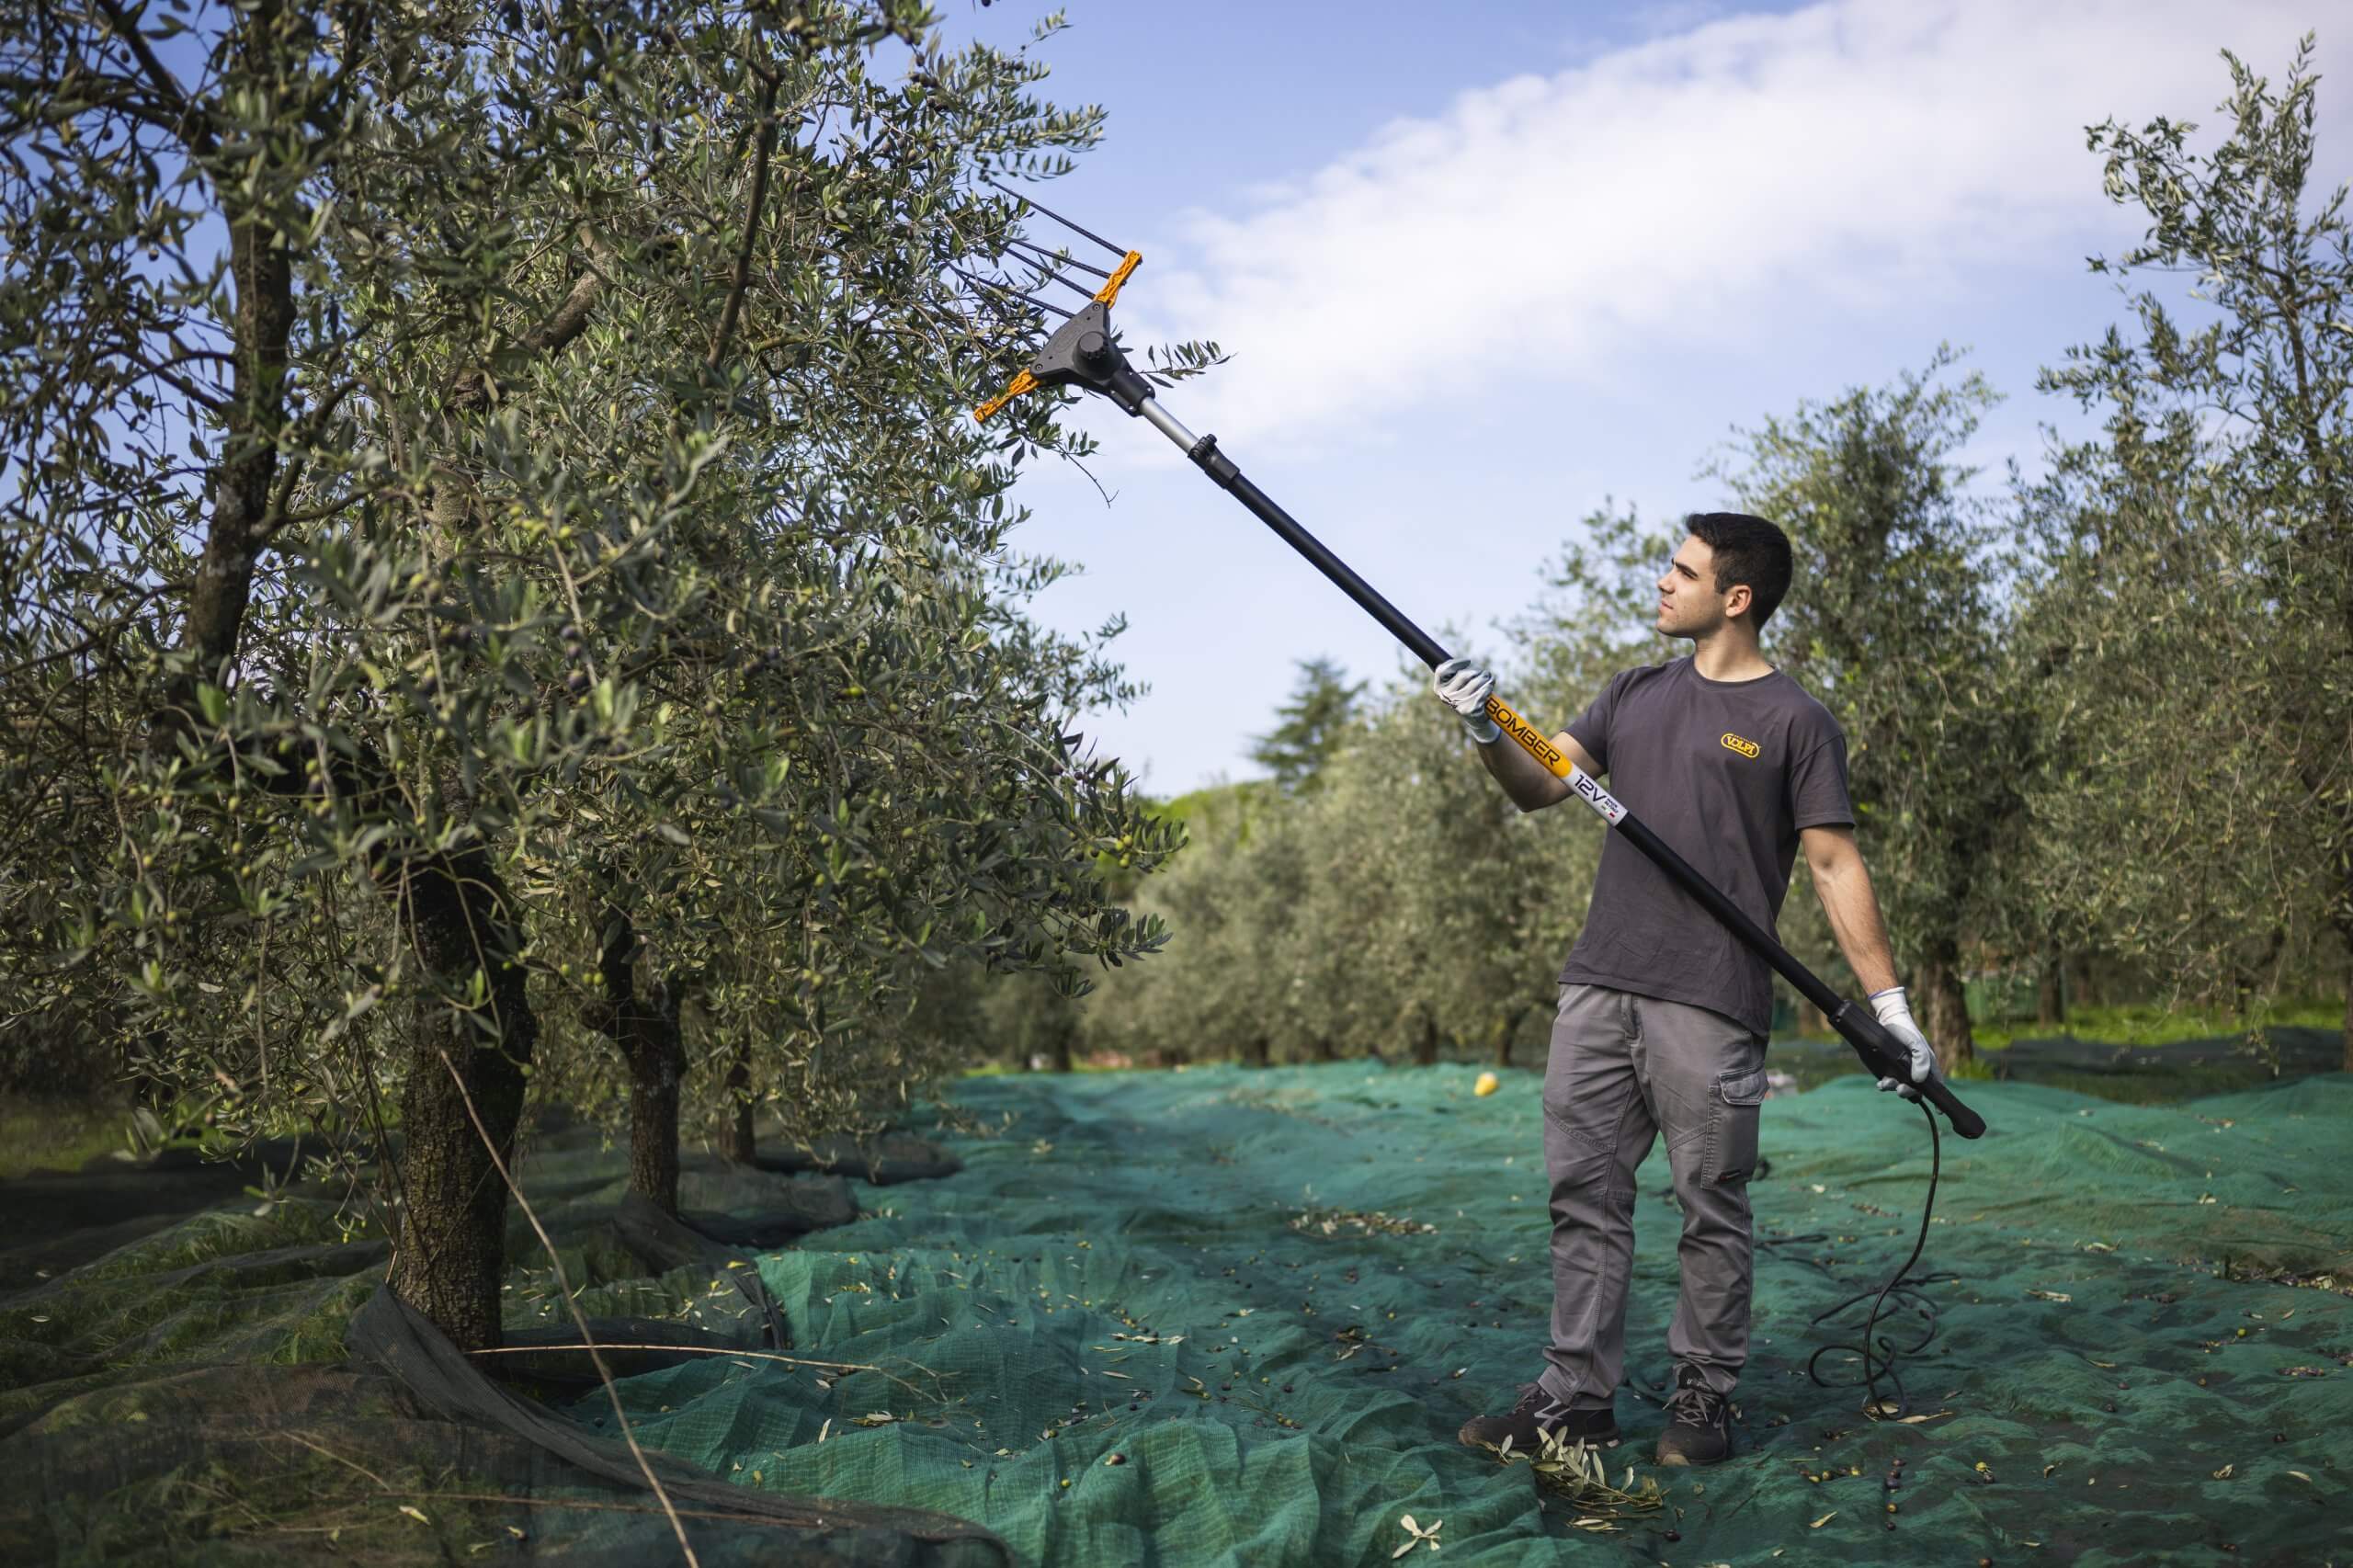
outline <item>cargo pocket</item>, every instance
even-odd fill
[[[1752,1071],[1733,1071],[1718,1076],[1710,1109],[1709,1142],[1701,1176],[1703,1185],[1733,1185],[1747,1182],[1754,1173],[1758,1155],[1761,1105],[1768,1087],[1766,1071],[1761,1067]]]

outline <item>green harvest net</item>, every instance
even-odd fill
[[[1975,1144],[1947,1138],[1940,1210],[1922,1267],[1958,1275],[1928,1289],[1942,1331],[1904,1370],[1917,1422],[1864,1419],[1860,1392],[1810,1382],[1811,1316],[1882,1278],[1908,1253],[1929,1162],[1924,1119],[1853,1077],[1767,1107],[1755,1344],[1735,1460],[1713,1471],[1654,1471],[1646,1456],[1662,1415],[1620,1394],[1629,1442],[1610,1456],[1613,1483],[1630,1460],[1665,1489],[1661,1511],[1601,1517],[1453,1438],[1461,1421],[1536,1375],[1549,1302],[1538,1079],[1519,1074],[1480,1099],[1469,1070],[1341,1066],[969,1080],[957,1098],[1006,1132],[956,1143],[967,1168],[951,1180],[880,1193],[869,1216],[758,1262],[805,1352],[881,1368],[825,1382],[813,1371],[695,1365],[631,1381],[624,1391],[642,1438],[756,1487],[926,1506],[984,1524],[1040,1563],[1381,1563],[1436,1520],[1446,1563],[1972,1561],[2131,1563],[2177,1552],[2240,1562],[2353,1562],[2340,1494],[2353,1447],[2353,1300],[2257,1275],[2353,1283],[2353,1079],[2336,1075],[2168,1108],[2135,1108],[2024,1085],[1968,1085],[1994,1131]],[[1677,1223],[1662,1151],[1643,1167],[1629,1357],[1663,1377]]]
[[[614,1239],[620,1162],[580,1130],[539,1140],[524,1176],[602,1333],[740,1332],[757,1313],[728,1262],[756,1269],[801,1357],[877,1369],[852,1372],[745,1356],[614,1355],[639,1442],[728,1483],[704,1494],[777,1503],[813,1496],[954,1516],[995,1532],[1019,1561],[1044,1563],[1386,1563],[1418,1527],[1444,1547],[1433,1563],[2353,1562],[2342,1503],[2353,1414],[2353,1078],[2335,1074],[2170,1107],[2140,1108],[2018,1083],[1966,1085],[1994,1131],[1974,1144],[1947,1138],[1940,1209],[1922,1264],[1940,1332],[1901,1367],[1913,1420],[1862,1416],[1860,1389],[1816,1387],[1805,1369],[1818,1345],[1856,1338],[1860,1308],[1823,1330],[1811,1318],[1883,1278],[1910,1250],[1929,1160],[1923,1118],[1852,1076],[1766,1108],[1755,1343],[1732,1461],[1711,1471],[1659,1471],[1646,1458],[1663,1415],[1624,1392],[1608,1481],[1658,1498],[1647,1510],[1456,1446],[1456,1428],[1537,1374],[1549,1301],[1538,1078],[1516,1072],[1483,1099],[1469,1068],[1308,1067],[967,1079],[955,1098],[995,1136],[950,1138],[961,1172],[895,1186],[688,1165],[689,1209],[855,1219],[773,1251],[723,1250],[659,1271]],[[324,1206],[295,1201],[269,1215],[204,1214],[0,1306],[0,1541],[45,1542],[39,1560],[220,1562],[675,1561],[667,1527],[631,1488],[550,1460],[548,1440],[428,1422],[380,1374],[335,1358],[381,1268],[381,1242],[336,1243]],[[1660,1152],[1643,1169],[1629,1356],[1652,1383],[1664,1376],[1677,1222]],[[873,1528],[779,1556],[774,1535],[708,1535],[705,1562],[999,1561],[994,1541],[948,1540],[872,1513]],[[610,1406],[542,1352],[509,1361],[581,1442],[612,1435]],[[550,1272],[517,1222],[512,1330],[551,1325]],[[11,1528],[8,1492],[47,1470],[47,1494]],[[1908,1343],[1923,1321],[1908,1304],[1882,1332]],[[1851,1375],[1852,1351],[1831,1350],[1824,1374]]]

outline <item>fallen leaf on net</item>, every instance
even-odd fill
[[[1398,1520],[1399,1526],[1408,1532],[1409,1539],[1391,1553],[1392,1561],[1403,1557],[1427,1540],[1434,1551],[1442,1549],[1436,1538],[1443,1523],[1442,1519],[1435,1520],[1426,1528],[1419,1526],[1411,1515],[1404,1515]]]
[[[1820,1528],[1836,1516],[1837,1511],[1834,1510],[1811,1522],[1809,1528],[1814,1529]]]

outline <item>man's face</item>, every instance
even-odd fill
[[[1660,581],[1656,630],[1668,637],[1697,639],[1710,635],[1722,628],[1730,616],[1729,601],[1736,595],[1745,599],[1748,590],[1741,585],[1725,594],[1716,591],[1712,548],[1696,537],[1687,537],[1675,552]]]

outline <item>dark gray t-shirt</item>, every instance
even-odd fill
[[[1609,792],[1759,925],[1772,930],[1787,888],[1802,828],[1855,823],[1848,792],[1845,735],[1829,711],[1782,672],[1736,683],[1700,676],[1688,656],[1616,676],[1568,732],[1608,776]],[[1592,983],[1704,1007],[1729,1016],[1763,1037],[1770,1028],[1770,972],[1767,963],[1614,831],[1608,835],[1584,928],[1561,974],[1562,982]]]

